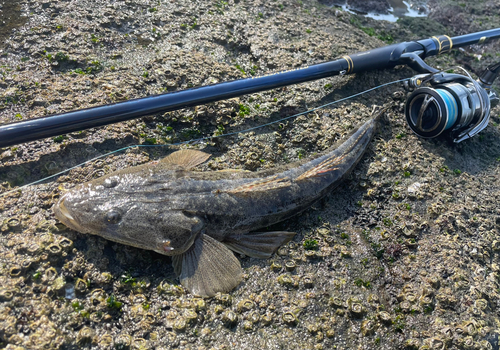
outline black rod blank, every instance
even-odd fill
[[[341,74],[347,74],[378,69],[390,68],[402,63],[401,54],[413,52],[418,54],[422,58],[446,52],[453,48],[474,44],[480,44],[487,40],[500,38],[500,28],[450,38],[444,35],[416,41],[399,43],[343,57],[336,60],[288,71],[280,72],[259,77],[242,79],[142,98],[106,105],[84,109],[2,125],[0,127],[0,148],[17,144],[124,121],[148,115],[166,112],[199,105],[239,96]]]

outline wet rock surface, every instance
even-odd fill
[[[191,296],[177,281],[169,258],[69,230],[54,218],[51,207],[65,189],[110,172],[161,158],[172,150],[166,144],[236,132],[283,118],[386,82],[412,76],[411,69],[398,68],[312,82],[42,140],[0,150],[1,192],[46,177],[116,149],[137,144],[161,144],[166,146],[134,148],[89,162],[63,175],[0,197],[0,346],[12,349],[171,349],[289,348],[292,343],[296,349],[498,349],[500,291],[499,178],[500,139],[498,109],[493,110],[489,127],[473,139],[454,146],[443,140],[425,140],[415,137],[405,124],[400,84],[384,88],[358,99],[248,132],[212,139],[192,145],[214,155],[200,170],[234,169],[259,170],[306,157],[329,147],[369,117],[372,105],[392,104],[364,158],[342,186],[306,212],[271,229],[297,232],[296,238],[267,260],[239,257],[245,272],[243,283],[233,291],[206,300]],[[221,1],[205,2],[123,1],[99,3],[84,1],[29,1],[18,1],[28,21],[5,40],[0,59],[1,124],[93,106],[308,65],[395,42],[443,34],[452,36],[499,26],[498,19],[490,14],[497,2],[431,1],[429,18],[404,19],[397,23],[376,22],[310,1]],[[459,64],[477,73],[498,59],[498,41],[427,60],[429,64],[445,68]]]

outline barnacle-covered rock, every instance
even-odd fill
[[[382,96],[347,103],[338,108],[329,106],[297,118],[291,116],[329,98],[346,80],[319,80],[156,115],[6,148],[0,152],[0,258],[0,344],[10,349],[17,347],[28,349],[219,349],[271,347],[305,349],[367,349],[442,348],[462,350],[483,350],[494,344],[500,304],[498,254],[500,250],[498,197],[499,146],[493,141],[499,131],[493,126],[458,148],[439,142],[419,140],[409,132],[403,117],[405,92],[388,92],[397,105],[387,111],[368,151],[340,188],[327,194],[328,199],[270,230],[297,231],[297,236],[293,243],[279,248],[273,262],[238,256],[244,272],[243,283],[223,296],[201,299],[182,288],[168,257],[153,252],[121,245],[67,228],[53,217],[51,207],[64,194],[63,190],[129,166],[160,159],[172,150],[163,147],[132,149],[95,160],[53,179],[8,193],[11,189],[103,153],[137,143],[173,144],[202,136],[211,137],[186,146],[213,153],[213,161],[195,170],[239,168],[268,170],[320,152],[346,137],[356,125],[369,117],[368,105]],[[268,1],[158,2],[130,0],[117,4],[84,0],[73,1],[23,0],[3,3],[4,27],[0,59],[1,123],[138,98],[250,76],[264,75],[288,67],[297,68],[381,45],[378,37],[393,35],[395,42],[404,41],[407,34],[426,37],[413,17],[404,18],[396,31],[377,21],[361,18],[364,26],[375,28],[372,38],[349,22],[353,14],[307,1]],[[467,2],[467,7],[435,5],[427,11],[430,19],[450,18],[443,33],[455,25],[466,31],[491,9],[490,2]],[[353,81],[369,86],[382,75],[389,80],[399,80],[403,71],[389,70],[357,76]],[[494,61],[494,56],[483,54],[482,59],[469,62],[474,70],[480,71]],[[440,66],[454,66],[454,55],[440,55]],[[252,133],[239,131],[287,117]],[[12,30],[8,18],[21,19],[25,24]],[[237,322],[225,330],[223,319],[229,324],[231,311]],[[273,192],[255,193],[256,203]],[[357,287],[355,281],[370,281],[370,287]],[[488,23],[498,27],[498,18],[489,15]],[[367,309],[361,317],[356,316],[355,306]],[[494,43],[486,42],[485,51],[495,51]],[[307,237],[319,245],[303,247]],[[152,222],[162,220],[160,213],[152,213]],[[492,108],[492,124],[499,122]],[[130,195],[138,197],[142,184]],[[89,328],[95,334],[84,336]]]

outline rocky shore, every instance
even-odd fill
[[[87,163],[64,174],[0,197],[0,348],[13,349],[265,349],[309,349],[499,349],[500,209],[500,153],[499,108],[493,109],[489,126],[479,135],[460,144],[414,137],[404,121],[404,90],[397,83],[347,102],[245,133],[246,129],[281,119],[388,82],[413,76],[410,68],[401,68],[319,80],[233,99],[0,149],[0,191],[4,193],[118,149],[139,144],[165,146],[132,148]],[[499,27],[498,1],[429,1],[425,18],[401,18],[397,23],[377,22],[318,1],[180,1],[136,0],[97,2],[88,0],[63,1],[23,0],[9,10],[24,16],[0,35],[4,38],[0,56],[0,124],[78,109],[310,65],[395,42],[420,39],[439,34],[456,35]],[[378,133],[361,162],[347,180],[328,197],[299,216],[270,229],[298,232],[294,239],[267,261],[239,256],[246,275],[236,290],[208,299],[195,298],[179,285],[168,257],[71,231],[55,219],[51,208],[64,190],[112,171],[159,159],[177,148],[167,145],[202,137],[237,133],[190,145],[213,155],[199,170],[243,169],[252,171],[269,168],[315,154],[342,140],[355,126],[369,118],[373,105],[390,105]],[[494,41],[426,60],[431,65],[447,69],[459,64],[475,74],[499,59],[500,43]]]

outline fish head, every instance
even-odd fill
[[[155,251],[161,254],[172,256],[182,254],[190,248],[195,240],[202,231],[204,226],[203,220],[197,216],[184,210],[170,208],[165,200],[157,200],[144,195],[144,188],[132,190],[129,185],[126,190],[121,186],[116,185],[120,182],[118,176],[101,179],[80,185],[65,193],[53,207],[56,217],[66,226],[79,232],[97,235],[112,241],[136,247]]]

